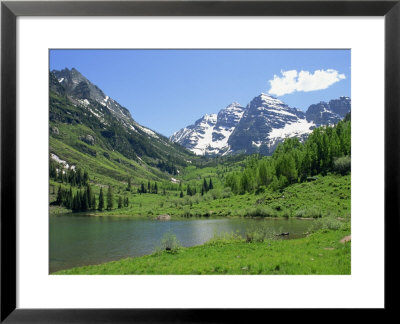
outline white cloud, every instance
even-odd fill
[[[333,84],[347,77],[343,74],[339,74],[339,72],[333,69],[328,69],[326,70],[317,70],[312,73],[308,71],[302,71],[298,72],[295,70],[281,71],[282,77],[275,75],[274,76],[273,80],[269,80],[270,86],[269,94],[280,96],[292,93],[296,91],[302,91],[306,92],[318,90],[326,89]]]

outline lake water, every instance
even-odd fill
[[[168,232],[175,234],[182,245],[186,247],[202,244],[211,239],[215,234],[230,233],[234,232],[243,235],[248,228],[253,228],[262,222],[277,233],[290,232],[289,236],[284,238],[296,238],[302,236],[311,225],[309,220],[289,219],[255,219],[233,218],[213,218],[209,219],[201,218],[160,221],[142,218],[103,216],[96,217],[67,215],[50,216],[50,241],[49,251],[50,255],[49,268],[50,273],[56,271],[84,265],[97,264],[128,257],[140,256],[153,253],[160,245],[162,237]]]

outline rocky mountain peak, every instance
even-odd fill
[[[193,124],[186,127],[173,134],[170,138],[171,141],[176,142],[188,148],[197,155],[216,154],[223,154],[227,153],[228,147],[228,139],[243,115],[245,110],[239,103],[235,102],[220,110],[218,114],[207,114],[198,120]]]
[[[261,94],[253,99],[254,100],[260,100],[266,104],[272,106],[285,105],[283,102],[275,97],[272,96],[265,93],[261,93]]]
[[[86,105],[92,102],[96,102],[102,106],[108,108],[116,118],[126,120],[131,120],[132,118],[129,110],[122,106],[117,102],[106,95],[99,87],[95,85],[80,73],[77,69],[73,68],[70,70],[66,68],[61,70],[55,70],[51,71],[57,80],[60,86],[64,88],[65,92],[70,98],[73,101],[78,104]],[[52,90],[56,90],[56,86],[53,84]]]

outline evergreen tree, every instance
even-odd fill
[[[107,194],[107,210],[111,210],[113,207],[113,196],[111,187],[109,184]]]
[[[80,187],[82,183],[82,180],[83,176],[82,175],[82,171],[79,169],[77,169],[76,172],[76,184]]]
[[[55,163],[53,160],[50,160],[49,168],[49,172],[50,178],[55,179],[57,178],[57,171]]]
[[[180,193],[180,198],[183,198],[184,195],[182,189]]]
[[[127,197],[125,197],[124,204],[125,207],[128,207],[129,205],[129,198]]]
[[[57,174],[58,176],[58,181],[62,183],[63,183],[63,173],[64,171],[62,166],[60,166],[60,167]]]
[[[85,190],[82,195],[82,201],[81,210],[86,211],[87,211],[89,207],[89,202],[88,204],[89,199],[88,198],[87,191]]]
[[[72,209],[73,197],[72,191],[72,187],[70,185],[70,189],[67,195],[65,206],[69,209]]]
[[[86,185],[88,183],[89,179],[89,177],[87,171],[84,171],[83,177],[82,181],[83,179],[83,185]]]
[[[89,183],[87,183],[86,186],[86,193],[88,204],[88,209],[91,209],[92,207],[92,195],[91,188]]]
[[[92,193],[91,204],[91,208],[92,210],[96,210],[96,197],[93,191]]]
[[[79,211],[80,207],[79,196],[78,198],[78,193],[76,193],[73,198],[72,209],[74,212]]]
[[[192,191],[190,187],[190,185],[188,185],[187,188],[187,194],[188,196],[192,196]]]
[[[248,169],[247,169],[243,172],[242,172],[240,180],[240,193],[243,194],[246,192],[251,192],[252,190],[250,175],[250,173]]]
[[[202,196],[203,194],[203,193],[208,191],[209,189],[209,187],[205,178],[204,177],[202,191]]]
[[[209,183],[208,190],[212,190],[213,188],[213,184],[211,179],[210,177]]]
[[[57,194],[56,203],[57,205],[61,205],[62,203],[62,189],[60,184]]]
[[[78,210],[82,210],[83,208],[83,206],[84,204],[81,190],[80,189],[77,193],[78,201]]]
[[[154,193],[157,194],[158,194],[158,187],[156,182],[155,181],[154,188]]]
[[[123,207],[123,201],[121,196],[119,196],[118,201],[118,207],[119,209]]]
[[[265,162],[261,162],[258,168],[258,176],[257,181],[258,179],[258,185],[261,186],[265,186],[268,184],[268,180],[267,167]]]
[[[104,209],[104,197],[102,188],[100,188],[99,201],[98,206],[98,210],[101,211]]]
[[[76,186],[76,174],[75,170],[70,170],[68,177],[68,179],[69,183],[73,186]]]

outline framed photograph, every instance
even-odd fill
[[[388,296],[398,280],[394,274],[392,249],[398,234],[399,196],[399,27],[400,4],[396,1],[128,1],[124,2],[4,1],[1,6],[1,189],[1,322],[193,322],[200,321],[225,322],[243,312],[262,312],[268,309],[359,308],[392,309],[394,302]]]

